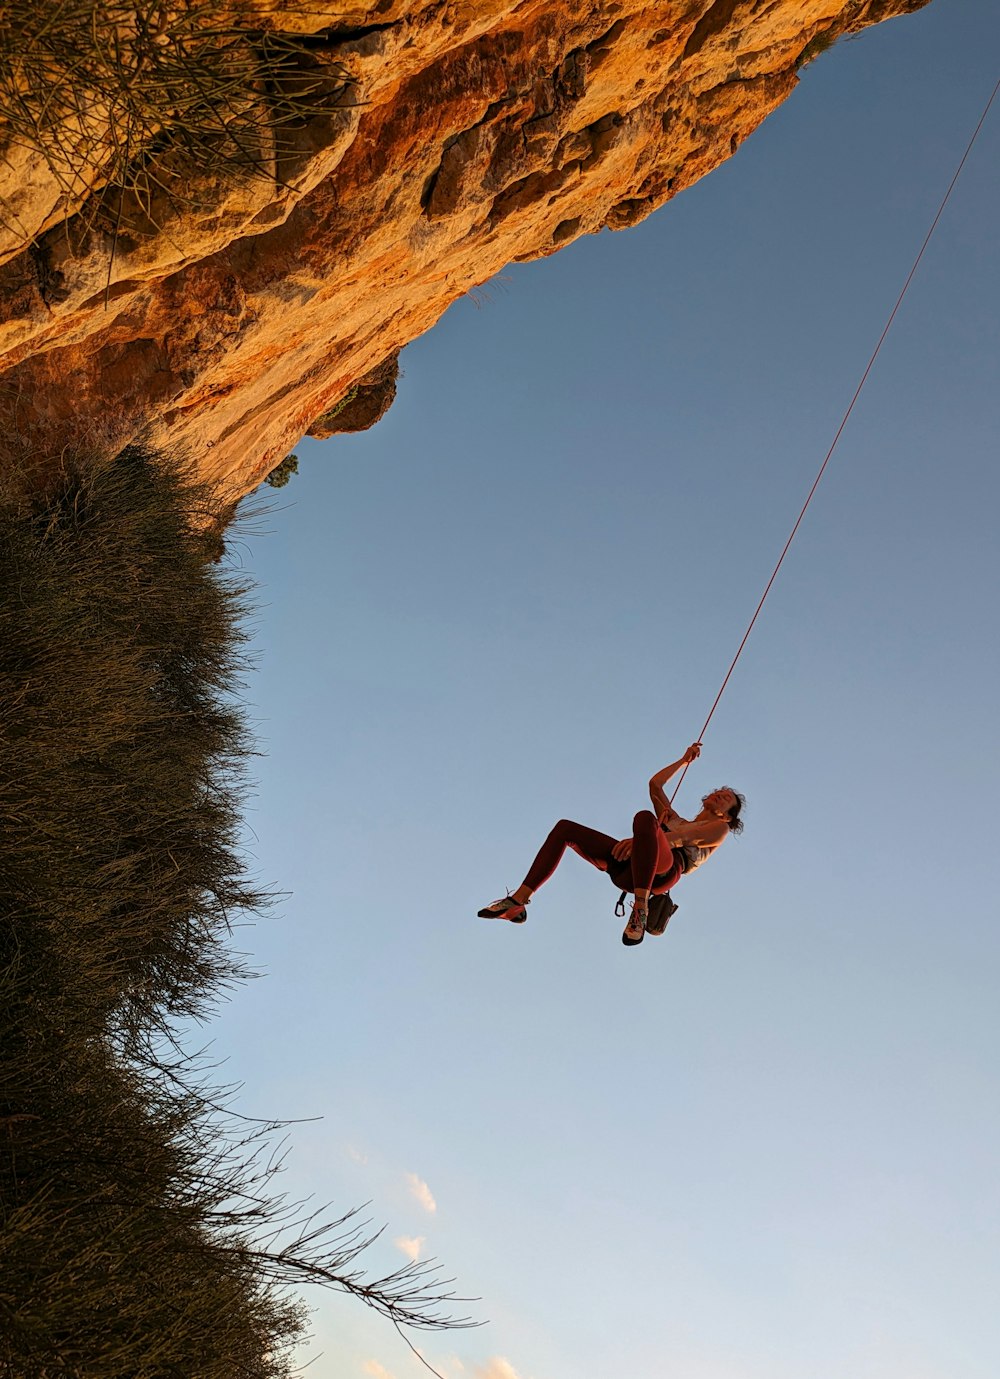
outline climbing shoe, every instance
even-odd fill
[[[645,927],[648,915],[646,905],[639,902],[634,902],[630,916],[622,935],[622,943],[626,946],[634,946],[642,942],[645,934]]]
[[[526,922],[526,906],[531,902],[517,903],[508,893],[508,895],[479,910],[478,917],[485,918],[498,918],[519,924]]]

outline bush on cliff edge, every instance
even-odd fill
[[[153,1043],[179,1018],[203,1013],[214,991],[238,974],[225,942],[235,914],[259,908],[264,897],[248,884],[237,849],[241,769],[248,747],[232,693],[240,668],[242,591],[206,563],[202,541],[187,519],[192,495],[175,472],[135,446],[113,463],[71,458],[53,489],[40,496],[14,468],[0,484],[0,1190],[0,1369],[23,1376],[247,1375],[264,1379],[286,1373],[285,1355],[304,1325],[300,1309],[258,1278],[247,1237],[223,1223],[219,1210],[239,1190],[240,1172],[205,1155],[203,1106],[190,1088],[162,1086],[148,1076]]]
[[[234,1131],[172,1040],[178,1021],[204,1016],[222,987],[242,975],[228,945],[233,919],[260,909],[267,897],[248,880],[237,844],[247,740],[235,695],[242,670],[244,587],[216,566],[192,512],[207,499],[160,456],[133,445],[112,461],[67,457],[56,482],[41,494],[27,462],[0,475],[0,1371],[26,1379],[277,1379],[289,1373],[291,1347],[304,1329],[304,1312],[286,1290],[307,1280],[354,1294],[394,1321],[425,1327],[462,1325],[438,1311],[453,1296],[417,1263],[370,1283],[352,1265],[369,1240],[350,1214],[325,1226],[301,1216],[268,1188],[276,1168],[268,1125]]]
[[[233,693],[241,675],[243,589],[206,562],[203,540],[187,519],[191,503],[205,497],[185,488],[181,476],[136,446],[112,463],[69,462],[54,494],[24,497],[14,475],[0,492],[0,715],[4,727],[0,773],[3,861],[0,913],[23,933],[29,917],[34,944],[46,963],[36,974],[49,1018],[58,1022],[62,1003],[99,1030],[112,1027],[126,1038],[166,1019],[200,1014],[207,995],[238,974],[224,946],[231,915],[259,908],[265,897],[248,883],[237,846],[243,767],[249,748]]]

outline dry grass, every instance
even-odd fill
[[[167,4],[160,0],[7,0],[0,8],[0,115],[7,140],[41,152],[70,209],[80,205],[96,189],[88,204],[87,220],[119,223],[129,203],[150,209],[159,194],[183,201],[185,174],[211,168],[214,177],[279,176],[283,156],[296,148],[296,133],[321,112],[339,108],[351,100],[351,81],[341,66],[326,55],[324,41],[245,26],[218,18],[218,6],[208,0]]]
[[[216,1379],[284,1379],[305,1316],[288,1290],[307,1281],[354,1295],[397,1323],[435,1328],[466,1324],[446,1311],[454,1295],[422,1264],[369,1281],[355,1263],[373,1237],[350,1215],[325,1222],[286,1202],[274,1188],[276,1124],[249,1125],[225,1114],[225,1094],[204,1085],[205,1070],[176,1050],[177,1023],[206,1015],[224,987],[243,976],[230,944],[233,922],[260,911],[268,896],[247,877],[238,837],[248,742],[238,701],[242,673],[246,587],[215,564],[191,512],[209,503],[160,457],[134,445],[113,460],[70,458],[48,493],[39,494],[32,465],[8,462],[0,482],[0,1373],[38,1379],[155,1379],[169,1375]]]

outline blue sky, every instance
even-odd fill
[[[248,842],[258,874],[290,894],[274,915],[239,937],[266,976],[235,995],[210,1032],[249,1113],[323,1119],[294,1127],[285,1187],[343,1209],[365,1200],[388,1229],[370,1264],[391,1269],[412,1249],[438,1257],[489,1326],[423,1341],[428,1361],[452,1379],[995,1379],[1000,1358],[996,811],[998,295],[1000,109],[986,127],[677,804],[725,782],[748,795],[746,832],[675,893],[681,907],[665,938],[624,950],[610,883],[571,855],[519,928],[476,920],[476,909],[518,883],[551,823],[563,814],[624,836],[650,773],[678,755],[699,727],[996,76],[1000,13],[988,0],[940,1],[837,47],[807,69],[795,95],[717,172],[632,231],[584,239],[548,261],[512,267],[405,351],[398,401],[370,434],[298,446],[301,470],[238,554],[260,585],[250,703],[261,748]],[[313,1379],[407,1379],[424,1372],[389,1326],[346,1299],[318,1299]]]

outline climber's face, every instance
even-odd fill
[[[737,796],[733,790],[726,788],[722,788],[706,795],[702,801],[703,805],[713,813],[721,817],[728,818],[731,810],[737,805]]]

